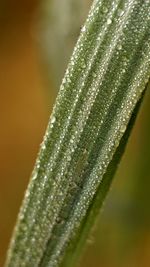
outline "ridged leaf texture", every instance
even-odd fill
[[[45,135],[19,215],[8,253],[6,267],[34,267],[38,266],[45,267],[72,266],[73,260],[85,238],[95,218],[94,204],[98,210],[101,205],[112,180],[112,175],[118,163],[115,157],[124,137],[128,134],[129,123],[140,99],[150,75],[150,0],[119,0],[111,1],[95,0],[92,6],[75,48],[60,88],[47,130]]]

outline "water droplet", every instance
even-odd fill
[[[71,80],[68,76],[67,78],[67,82],[70,83],[71,81]]]
[[[100,41],[101,37],[99,35],[97,38],[97,41]]]
[[[118,50],[121,50],[122,49],[122,45],[118,45]]]
[[[110,19],[109,20],[108,18],[107,23],[109,26],[112,22],[112,20]]]
[[[56,119],[54,116],[52,116],[51,121],[52,124],[55,123]]]
[[[62,83],[65,84],[66,83],[66,79],[64,78],[63,77]]]
[[[105,6],[103,9],[103,13],[107,13],[108,10]]]
[[[71,156],[69,154],[67,157],[68,162],[69,161],[71,161]]]
[[[118,9],[118,14],[119,16],[123,16],[124,12],[124,10],[120,9]]]
[[[98,76],[96,75],[98,74],[94,73],[91,75],[95,78]]]
[[[115,143],[116,147],[120,146],[119,145],[119,140],[116,140]]]
[[[120,129],[120,132],[123,133],[124,133],[126,129],[126,125],[122,125]]]
[[[81,68],[84,69],[86,68],[86,65],[83,61],[81,64]]]
[[[84,25],[81,31],[84,32],[86,31],[86,27]]]

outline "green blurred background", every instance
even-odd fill
[[[6,250],[16,218],[36,157],[56,95],[70,55],[88,11],[92,0],[25,0],[2,0],[0,4],[0,117],[1,124],[0,137],[0,249],[0,266],[3,266]],[[149,119],[150,109],[150,94],[148,90],[127,147],[125,154],[121,163],[109,194],[90,237],[87,241],[87,249],[80,263],[80,267],[150,267],[150,173],[149,169],[150,161],[150,123]]]

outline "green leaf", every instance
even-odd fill
[[[83,251],[90,232],[95,221],[95,219],[99,213],[100,207],[103,203],[108,192],[110,188],[113,177],[116,171],[124,152],[130,135],[133,127],[140,107],[145,93],[145,91],[144,91],[141,97],[141,98],[136,105],[129,122],[126,130],[124,134],[121,139],[120,143],[112,159],[107,168],[107,171],[104,175],[103,179],[99,187],[89,208],[86,216],[79,228],[76,237],[70,244],[63,260],[63,262],[62,266],[68,267],[70,266],[74,266],[76,261],[77,263],[78,259],[80,259],[82,251]],[[48,248],[46,252],[48,255],[49,253]]]
[[[11,242],[6,264],[7,267],[31,267],[35,266],[48,267],[60,266],[66,259],[70,246],[76,247],[82,235],[83,225],[87,224],[86,230],[91,223],[87,223],[88,214],[92,212],[90,208],[99,202],[95,201],[100,198],[99,209],[105,196],[113,176],[109,175],[111,163],[114,170],[119,160],[113,161],[122,141],[132,115],[148,81],[150,72],[150,37],[149,26],[150,2],[145,0],[107,1],[96,0],[93,4],[74,51],[60,89],[46,133],[36,163],[22,206]],[[72,262],[73,256],[67,259]]]

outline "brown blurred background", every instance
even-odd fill
[[[17,213],[33,166],[38,148],[43,136],[50,112],[54,96],[49,97],[49,103],[47,103],[43,80],[41,76],[40,69],[38,62],[37,49],[36,45],[32,37],[32,28],[33,16],[37,4],[37,0],[21,1],[2,0],[0,4],[0,119],[1,123],[0,136],[0,266],[2,266],[12,229],[15,222]]]
[[[29,177],[32,170],[38,149],[41,142],[56,95],[58,87],[58,80],[61,80],[66,64],[85,17],[91,1],[82,0],[82,4],[83,16],[80,8],[80,19],[76,26],[74,16],[66,14],[64,8],[64,17],[71,21],[75,26],[71,27],[63,33],[59,25],[62,23],[60,15],[60,11],[57,13],[56,5],[58,1],[49,0],[47,3],[52,4],[51,10],[53,19],[47,19],[45,24],[40,18],[41,26],[37,23],[39,1],[35,0],[22,1],[16,0],[2,0],[0,4],[0,119],[1,123],[0,136],[0,240],[0,266],[3,266],[6,251],[11,234]],[[87,267],[146,267],[150,266],[150,213],[149,209],[150,193],[150,173],[149,169],[150,153],[150,143],[149,139],[150,129],[149,114],[150,110],[149,106],[150,94],[149,91],[146,96],[139,116],[120,167],[114,181],[113,186],[97,224],[92,237],[88,241],[90,244],[80,265]],[[66,0],[64,1],[73,2],[69,12],[78,12],[80,1]],[[60,49],[56,44],[59,37],[63,41],[58,44],[62,45],[61,56],[58,52]],[[46,16],[45,10],[40,16]],[[39,38],[36,30],[39,29]],[[62,19],[67,24],[66,19]],[[41,45],[43,40],[44,45]]]

